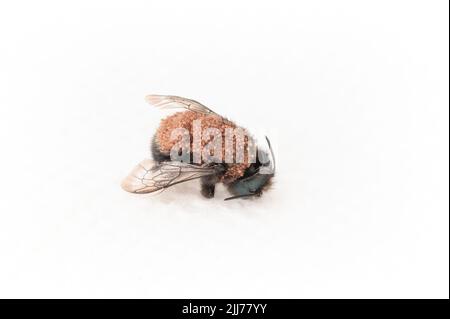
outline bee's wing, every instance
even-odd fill
[[[124,180],[121,185],[124,190],[133,193],[141,194],[154,192],[163,189],[167,188],[176,184],[185,182],[205,176],[214,175],[217,171],[212,167],[207,167],[198,165],[194,165],[180,162],[170,162],[172,161],[157,163],[150,159],[146,159],[136,166]]]
[[[171,108],[183,108],[191,111],[208,115],[216,115],[222,117],[204,105],[194,100],[189,99],[177,96],[165,95],[146,95],[146,101],[150,104],[157,107],[170,109]]]

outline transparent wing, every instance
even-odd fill
[[[178,162],[165,162],[157,163],[150,159],[146,159],[136,166],[124,180],[121,185],[124,190],[133,193],[141,194],[154,192],[163,189],[167,188],[176,184],[185,182],[207,176],[215,174],[216,170],[212,167],[208,167]]]
[[[146,101],[150,104],[157,107],[162,108],[168,109],[179,108],[183,108],[195,112],[210,115],[216,115],[222,117],[204,105],[194,100],[189,99],[177,96],[165,95],[146,95]]]

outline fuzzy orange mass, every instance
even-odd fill
[[[194,146],[193,143],[193,123],[196,119],[201,121],[201,129],[203,133],[206,128],[214,128],[219,130],[222,135],[222,159],[225,159],[226,154],[230,155],[233,151],[233,158],[235,158],[236,143],[241,142],[243,143],[245,149],[246,149],[249,141],[246,137],[242,141],[240,136],[235,136],[233,140],[233,147],[230,151],[225,149],[225,130],[228,128],[233,129],[237,127],[234,123],[215,115],[207,115],[189,111],[178,112],[162,120],[156,134],[156,142],[158,143],[161,152],[168,154],[174,145],[179,142],[179,139],[171,139],[171,135],[174,130],[181,128],[186,129],[190,134],[190,149],[192,150]],[[246,170],[250,165],[248,162],[248,155],[243,158],[245,159],[244,163],[230,163],[228,168],[222,179],[223,182],[231,182],[242,176]],[[201,143],[202,148],[211,141],[211,137],[203,136]]]

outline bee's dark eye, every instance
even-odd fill
[[[261,174],[257,173],[252,176],[239,180],[238,180],[230,185],[228,187],[232,194],[236,196],[243,197],[254,197],[252,196],[260,197],[262,194],[262,190],[272,176],[271,175]]]

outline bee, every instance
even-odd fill
[[[163,119],[152,139],[151,146],[152,159],[146,159],[137,165],[122,182],[122,188],[126,191],[138,194],[151,193],[164,190],[174,185],[194,180],[200,180],[202,195],[207,198],[214,197],[216,184],[223,183],[232,195],[224,200],[260,197],[270,184],[275,174],[275,157],[269,139],[266,137],[270,153],[259,148],[251,135],[239,136],[232,136],[232,143],[213,150],[214,155],[232,156],[233,161],[223,161],[222,157],[206,160],[202,154],[211,155],[211,150],[204,151],[211,140],[203,139],[195,143],[195,123],[197,123],[197,128],[215,130],[220,141],[227,136],[229,130],[246,130],[197,101],[177,96],[161,95],[147,95],[146,101],[156,107],[164,109],[179,109],[180,111]],[[237,147],[238,142],[247,146],[247,153],[240,162],[235,160],[238,156]],[[187,133],[187,140],[173,138],[173,131],[180,129]],[[174,159],[174,147],[176,155],[180,155],[177,145],[187,148],[187,157]],[[251,157],[248,149],[252,145],[256,150],[256,156]],[[197,161],[191,160],[198,154]],[[237,148],[230,148],[230,145]]]

